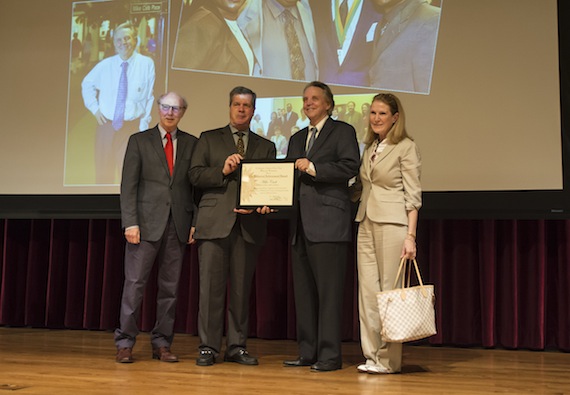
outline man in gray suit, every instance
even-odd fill
[[[151,333],[152,357],[165,362],[178,362],[178,357],[169,351],[173,338],[173,330],[178,284],[186,245],[194,242],[192,223],[194,209],[193,192],[188,175],[192,153],[198,139],[176,128],[187,107],[185,99],[173,92],[162,95],[158,100],[159,124],[151,129],[132,135],[129,140],[123,166],[120,197],[122,224],[127,242],[125,253],[125,277],[120,315],[120,327],[115,332],[115,342],[117,349],[116,361],[120,363],[133,363],[132,350],[139,332],[137,325],[144,289],[155,260],[159,263],[156,323]]]
[[[292,265],[297,324],[297,340],[299,347],[299,357],[295,360],[284,361],[284,365],[293,367],[310,366],[312,371],[330,371],[342,368],[341,345],[341,328],[343,293],[348,247],[352,234],[352,220],[348,181],[358,173],[360,162],[358,145],[354,128],[345,122],[332,120],[330,116],[334,107],[333,95],[328,85],[315,80],[305,87],[303,95],[303,108],[311,124],[293,135],[290,141],[287,158],[294,160],[298,178],[298,210],[296,218],[292,219],[293,231]]]
[[[276,149],[274,144],[249,130],[249,125],[254,113],[256,94],[248,88],[236,87],[230,93],[230,124],[224,127],[202,133],[192,158],[190,173],[191,182],[202,194],[200,202],[195,235],[198,245],[200,268],[200,291],[198,329],[200,338],[199,355],[195,364],[202,366],[209,366],[214,364],[221,351],[224,325],[227,282],[229,278],[230,290],[228,308],[227,343],[224,360],[247,365],[258,365],[258,359],[249,355],[246,348],[248,329],[249,301],[251,284],[260,247],[266,240],[266,222],[263,215],[272,211],[267,206],[253,210],[237,209],[238,179],[237,170],[242,159],[276,159]]]

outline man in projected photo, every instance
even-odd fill
[[[195,237],[198,242],[198,249],[200,269],[200,290],[198,324],[198,331],[200,339],[199,355],[195,363],[200,366],[212,366],[221,352],[227,303],[227,325],[225,361],[248,365],[258,365],[258,359],[249,355],[246,346],[248,330],[250,290],[259,251],[266,238],[266,221],[264,215],[272,211],[266,206],[255,210],[237,209],[238,181],[238,166],[242,159],[276,159],[276,149],[274,143],[250,131],[250,123],[255,111],[256,94],[248,88],[236,87],[230,93],[229,124],[223,128],[202,132],[192,159],[190,178],[192,184],[201,191]],[[225,297],[229,281],[229,297]]]
[[[303,93],[304,110],[310,121],[310,126],[294,134],[290,139],[287,158],[295,161],[296,174],[298,178],[297,211],[291,222],[293,226],[292,266],[297,324],[298,359],[284,361],[285,366],[293,367],[310,366],[313,371],[330,371],[342,368],[341,337],[342,303],[349,242],[352,238],[352,221],[348,182],[353,177],[357,175],[360,162],[359,149],[354,128],[345,122],[331,120],[330,115],[334,107],[334,99],[330,88],[321,82],[313,81],[306,86]]]
[[[318,75],[317,57],[317,44],[311,9],[307,0],[249,0],[244,10],[238,19],[238,24],[251,45],[261,66],[263,77],[309,81],[316,79]]]
[[[84,78],[82,84],[82,93],[85,106],[94,116],[97,122],[97,127],[95,135],[95,183],[100,184],[118,184],[118,178],[129,135],[134,132],[148,129],[151,118],[151,112],[154,98],[153,93],[155,78],[155,68],[153,60],[136,52],[137,38],[136,30],[132,24],[127,22],[120,25],[114,30],[113,39],[116,55],[104,59],[96,65]]]
[[[151,129],[131,135],[124,159],[120,197],[122,224],[126,241],[124,268],[125,277],[120,312],[120,326],[115,332],[115,342],[117,349],[116,362],[121,363],[133,363],[132,351],[139,331],[137,326],[145,287],[155,260],[158,266],[158,287],[155,325],[151,332],[152,358],[165,362],[177,362],[178,358],[170,350],[174,335],[173,331],[178,287],[186,245],[194,243],[192,223],[195,210],[193,191],[188,175],[192,155],[197,139],[178,129],[178,123],[184,115],[187,107],[186,100],[173,92],[161,96],[158,101],[159,124]]]
[[[298,118],[299,120],[299,116],[293,109],[291,103],[287,103],[286,106],[285,113],[283,117],[282,128],[283,135],[288,139],[291,135],[291,131],[292,127],[296,125]]]
[[[190,16],[180,29],[178,35],[173,63],[173,67],[178,68],[250,75],[259,74],[259,67],[254,54],[248,42],[241,31],[236,20],[246,4],[246,0],[195,0],[188,9]]]
[[[354,101],[349,101],[346,105],[346,112],[343,114],[341,119],[354,127],[357,133],[357,137],[360,130],[361,129],[362,115],[361,113],[355,110],[356,105]]]
[[[369,86],[369,78],[368,73],[371,59],[370,55],[373,44],[375,28],[381,16],[376,10],[370,0],[310,0],[315,22],[315,28],[318,33],[318,45],[319,79],[328,83],[356,86]]]
[[[384,16],[376,31],[375,43],[372,53],[372,60],[370,68],[370,85],[382,89],[428,93],[430,86],[440,15],[440,8],[431,6],[429,0],[373,0],[377,8]]]

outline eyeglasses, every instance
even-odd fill
[[[174,114],[177,114],[186,109],[184,108],[186,107],[177,106],[173,106],[161,103],[159,103],[159,106],[162,111],[167,112],[171,109]]]

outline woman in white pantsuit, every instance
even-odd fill
[[[359,174],[359,181],[361,189],[360,202],[356,218],[359,225],[357,244],[357,259],[359,290],[359,309],[361,340],[361,345],[366,362],[357,367],[358,371],[372,374],[401,372],[402,345],[398,343],[387,343],[381,339],[381,327],[377,304],[376,293],[393,288],[399,262],[402,257],[415,258],[416,252],[415,243],[418,211],[421,206],[421,193],[420,174],[421,162],[418,148],[406,132],[404,111],[398,98],[391,94],[378,94],[372,100],[369,116],[369,127],[364,141],[366,145]]]

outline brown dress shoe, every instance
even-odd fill
[[[153,359],[157,359],[164,362],[178,362],[178,357],[174,354],[171,353],[169,348],[167,347],[159,347],[161,348],[154,349],[153,352],[152,357]]]
[[[128,347],[124,348],[121,348],[117,350],[116,358],[116,362],[119,363],[130,363],[134,362],[132,355],[132,348]]]

